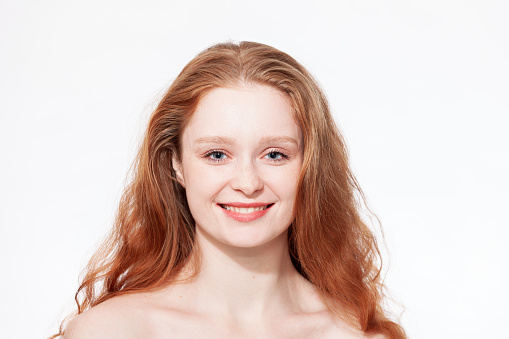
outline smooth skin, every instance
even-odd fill
[[[179,182],[185,187],[189,205],[196,223],[196,240],[203,260],[199,272],[194,280],[171,285],[157,291],[125,295],[109,299],[78,316],[70,323],[65,335],[65,339],[98,338],[366,338],[362,333],[341,322],[333,319],[313,286],[294,269],[288,252],[287,231],[294,216],[293,206],[297,191],[297,183],[302,163],[303,145],[302,132],[295,122],[291,105],[283,93],[268,86],[243,84],[232,88],[217,88],[204,95],[182,136],[182,161],[172,158]],[[242,203],[254,203],[269,207],[263,216],[250,221],[239,220],[226,212],[225,207]],[[180,275],[185,278],[187,269]]]

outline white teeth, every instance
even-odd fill
[[[247,214],[252,213],[256,211],[260,211],[265,209],[269,206],[268,205],[259,207],[255,207],[243,208],[235,207],[227,205],[220,205],[225,209],[231,211],[232,211],[243,214]]]

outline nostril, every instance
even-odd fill
[[[241,191],[247,195],[251,195],[256,192],[263,188],[263,183],[257,172],[256,164],[251,162],[247,163],[247,160],[241,164],[241,162],[238,163],[237,171],[235,175],[232,179],[232,188],[236,190]]]

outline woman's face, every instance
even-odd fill
[[[182,159],[180,164],[174,157],[173,162],[179,181],[185,188],[189,206],[196,223],[198,237],[203,235],[212,240],[236,247],[253,247],[265,244],[283,235],[294,218],[293,208],[296,197],[298,180],[302,163],[303,143],[302,134],[293,117],[293,110],[286,96],[272,87],[260,85],[245,85],[233,88],[217,88],[212,90],[203,97],[183,133],[181,141]]]

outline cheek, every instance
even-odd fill
[[[184,171],[186,185],[186,189],[188,200],[203,200],[207,199],[209,200],[215,196],[219,192],[226,182],[225,177],[225,171],[221,171],[219,167],[213,167],[201,164],[189,162],[185,167],[188,170]]]
[[[280,199],[284,199],[288,202],[293,202],[296,197],[298,184],[298,180],[300,175],[300,166],[296,166],[292,168],[283,168],[279,171],[273,171],[265,176],[267,178],[266,183],[274,192]]]

